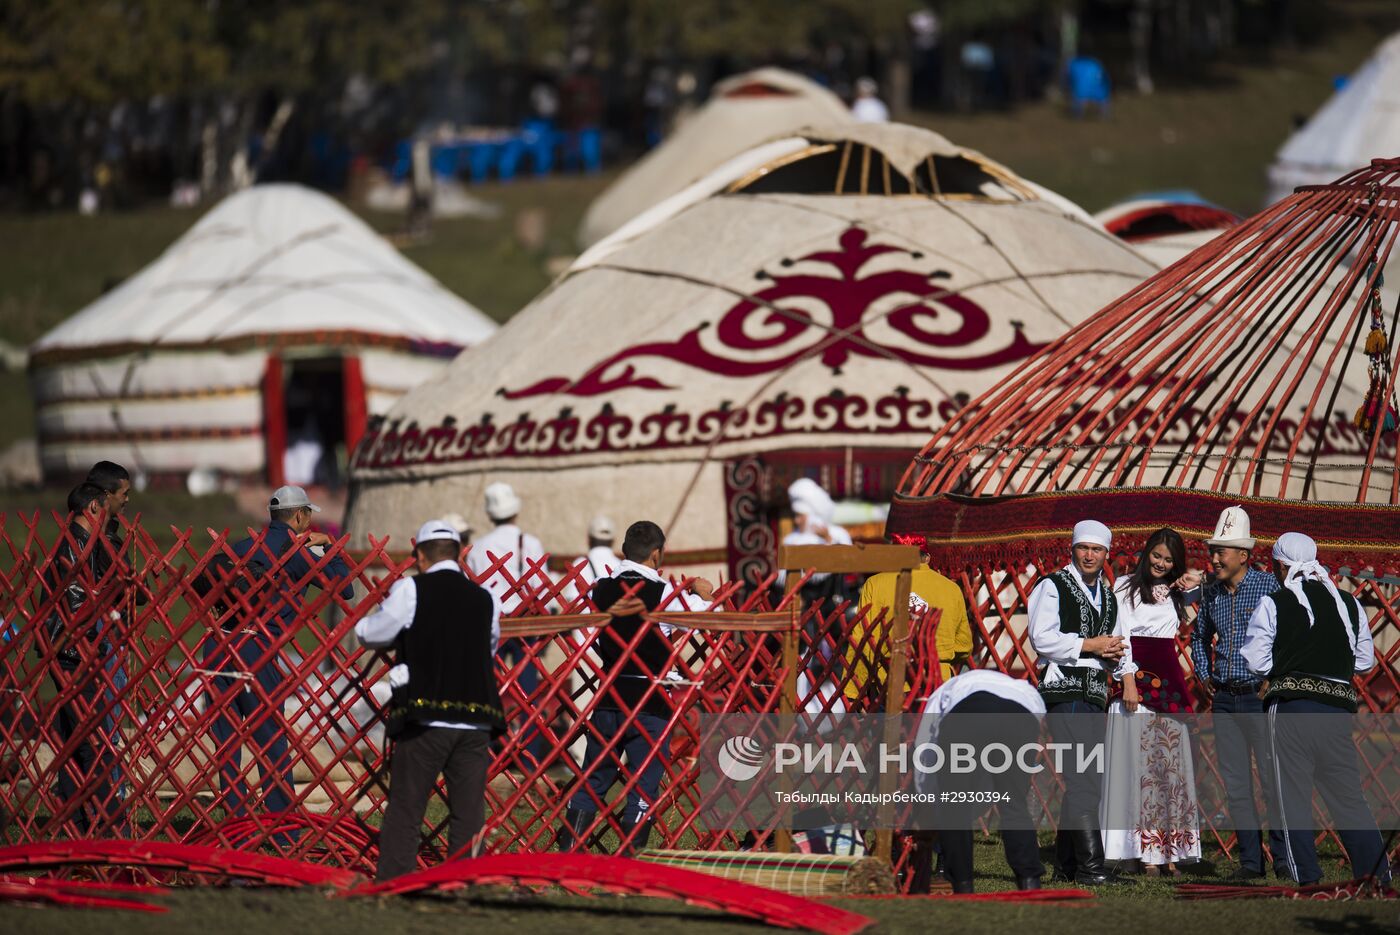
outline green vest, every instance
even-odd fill
[[[1062,569],[1047,576],[1059,595],[1060,631],[1087,639],[1112,633],[1116,626],[1117,603],[1108,582],[1101,578],[1100,585],[1102,607],[1095,607],[1075,578],[1078,573],[1072,569]],[[1106,710],[1108,702],[1108,673],[1099,667],[1064,665],[1056,664],[1057,676],[1048,679],[1049,667],[1040,680],[1039,692],[1047,705],[1083,700]]]

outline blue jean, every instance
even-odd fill
[[[280,812],[289,810],[294,792],[293,767],[287,738],[283,731],[284,713],[280,702],[273,709],[241,679],[227,676],[213,676],[212,704],[232,688],[224,710],[211,724],[211,733],[220,748],[235,734],[232,718],[237,718],[247,730],[250,723],[252,747],[262,757],[256,757],[267,811]],[[269,698],[282,690],[286,678],[275,660],[255,668],[255,664],[266,651],[266,646],[254,640],[246,640],[237,650],[238,662],[231,666],[221,652],[218,667],[225,670],[236,667],[244,671],[251,671],[258,685]],[[242,744],[231,747],[219,768],[225,808],[229,816],[248,814],[248,787],[241,773]],[[214,661],[211,654],[206,654],[206,661]]]
[[[501,645],[498,656],[512,667],[525,659],[516,681],[524,697],[524,702],[527,707],[532,703],[530,697],[536,691],[541,680],[541,671],[529,652],[538,642],[538,638],[515,638],[506,640]],[[547,740],[533,722],[527,721],[521,728],[522,745],[531,762],[524,764],[532,768],[544,767],[548,751]]]
[[[571,797],[568,807],[587,812],[597,811],[621,771],[624,756],[629,770],[641,769],[640,779],[627,793],[625,820],[638,820],[655,804],[664,773],[667,755],[666,719],[655,714],[639,713],[629,726],[626,714],[616,709],[599,707],[592,714],[583,765],[586,782]],[[604,760],[604,746],[620,734],[621,738]],[[657,753],[646,765],[641,766],[654,749]]]
[[[1322,876],[1315,849],[1312,801],[1314,788],[1320,793],[1358,879],[1373,874],[1385,879],[1390,876],[1382,838],[1363,793],[1352,735],[1350,714],[1343,709],[1315,701],[1299,699],[1278,702],[1270,709],[1269,720],[1278,765],[1283,820],[1290,864],[1297,869],[1296,880],[1303,885],[1319,882]],[[1323,729],[1317,714],[1336,721],[1334,729]],[[1312,715],[1300,719],[1294,715]]]
[[[1286,866],[1286,848],[1274,785],[1274,767],[1262,700],[1253,694],[1231,695],[1217,689],[1211,704],[1212,715],[1247,715],[1240,717],[1226,716],[1213,721],[1217,759],[1226,795],[1230,816],[1236,828],[1241,866],[1250,871],[1263,873],[1262,827],[1256,806],[1251,761],[1251,753],[1262,784],[1267,809],[1270,849],[1279,874],[1279,866]]]

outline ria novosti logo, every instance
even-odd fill
[[[730,780],[741,782],[752,780],[762,770],[765,758],[764,747],[757,741],[748,735],[737,735],[726,740],[719,750],[717,759],[720,770]]]

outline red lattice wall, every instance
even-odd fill
[[[353,625],[376,606],[409,565],[391,558],[383,541],[354,556],[335,543],[310,572],[314,579],[337,552],[346,558],[356,588],[353,600],[314,587],[305,602],[282,596],[296,589],[277,559],[276,585],[241,595],[226,583],[201,596],[194,582],[209,575],[215,555],[232,555],[230,537],[184,531],[163,548],[140,525],[122,526],[119,558],[98,581],[52,558],[63,542],[54,523],[34,516],[6,526],[20,534],[0,533],[0,632],[0,825],[8,842],[35,842],[86,835],[272,848],[285,855],[370,872],[388,775],[382,721],[389,659],[355,645]],[[785,686],[797,684],[787,710],[883,711],[884,685],[853,684],[848,657],[889,658],[889,627],[845,603],[808,608],[730,583],[720,588],[713,609],[690,597],[692,613],[662,614],[657,619],[684,627],[648,691],[669,696],[669,740],[654,751],[665,763],[651,846],[734,849],[740,835],[704,824],[695,757],[700,714],[783,711]],[[581,565],[555,580],[542,561],[514,580],[508,555],[492,566],[522,598],[521,615],[503,622],[503,640],[519,640],[523,655],[498,657],[497,672],[513,730],[497,744],[490,772],[485,849],[498,852],[551,850],[568,798],[586,778],[581,755],[592,713],[605,698],[616,708],[616,672],[603,670],[598,641],[617,638],[590,605]],[[1004,575],[990,566],[965,570],[960,580],[971,601],[976,664],[1023,675],[1033,667],[1020,616],[1033,575]],[[1361,688],[1367,702],[1387,710],[1395,706],[1396,641],[1380,639],[1381,630],[1396,627],[1395,589],[1367,582],[1359,586],[1374,609],[1381,663]],[[934,616],[912,621],[905,710],[919,710],[938,680]],[[256,779],[273,770],[272,751],[254,740],[254,728],[266,717],[273,734],[287,738],[294,783],[287,812],[266,813],[276,783]],[[641,776],[629,765],[601,805],[592,835],[596,847],[617,848],[621,802]],[[259,714],[234,721],[230,739],[217,743],[213,724],[238,704]],[[250,788],[243,802],[219,780],[242,750],[237,774]],[[285,630],[268,626],[283,599],[295,600],[296,622]],[[440,857],[445,846],[445,818],[429,830],[425,859]],[[71,614],[61,594],[69,585],[86,589],[85,603]],[[1231,837],[1210,827],[1212,810],[1203,789],[1204,832],[1228,847]],[[274,662],[287,676],[268,684],[247,674]],[[776,829],[757,828],[756,845],[772,844]],[[527,668],[542,673],[533,689],[523,690]],[[1037,793],[1047,803],[1056,790],[1042,784]],[[114,549],[101,537],[90,549]],[[881,664],[865,669],[883,679]]]

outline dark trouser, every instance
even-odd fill
[[[1048,705],[1047,721],[1053,742],[1073,745],[1064,755],[1065,773],[1062,777],[1065,789],[1060,809],[1059,824],[1061,829],[1085,830],[1091,829],[1098,833],[1098,817],[1102,788],[1102,776],[1074,769],[1081,750],[1087,755],[1096,747],[1105,743],[1107,720],[1106,710],[1086,701],[1074,701]]]
[[[78,807],[72,819],[83,834],[91,832],[93,822],[86,807],[91,802],[100,816],[115,814],[119,804],[113,800],[111,781],[113,756],[110,739],[103,734],[102,720],[93,717],[94,709],[104,695],[95,679],[82,677],[75,667],[61,665],[52,680],[60,694],[70,687],[77,678],[83,679],[74,698],[58,708],[55,726],[64,747],[76,734],[82,737],[66,760],[62,761],[58,771],[57,786],[59,797],[67,803],[78,797],[80,788],[95,774],[98,778],[90,794]]]
[[[270,706],[244,680],[226,676],[214,676],[211,703],[220,704],[219,698],[231,690],[218,717],[212,723],[211,732],[218,746],[222,747],[236,733],[231,718],[236,718],[250,734],[261,783],[265,790],[264,801],[267,811],[280,812],[289,810],[294,793],[293,765],[284,728],[283,701]],[[240,743],[227,751],[220,765],[221,788],[227,815],[247,815],[249,792],[241,771],[242,747]],[[236,668],[248,672],[266,651],[266,647],[250,640],[238,648],[238,662],[229,664],[223,653],[207,654],[206,661],[225,670]],[[273,661],[253,670],[254,680],[268,698],[275,698],[284,686],[284,676],[277,662]],[[216,663],[215,654],[224,658]]]
[[[1035,828],[1027,804],[1031,775],[1014,766],[1001,773],[978,771],[940,777],[939,791],[970,794],[997,792],[999,800],[1000,832],[1007,863],[1017,878],[1041,877],[1044,873]],[[941,722],[938,737],[939,745],[947,751],[956,743],[970,744],[979,750],[992,742],[1004,744],[1013,752],[1038,739],[1040,729],[1036,718],[1021,705],[986,692],[976,692],[955,705]],[[939,806],[940,839],[947,876],[956,883],[970,883],[973,878],[973,824],[990,809],[992,802],[966,802]],[[980,716],[960,720],[962,714]]]
[[[587,782],[574,793],[569,802],[569,807],[585,812],[596,812],[617,778],[625,755],[629,770],[641,769],[640,779],[627,795],[624,821],[639,820],[656,802],[667,759],[666,718],[645,712],[638,713],[632,723],[627,724],[627,715],[617,709],[598,707],[591,716],[583,767]],[[603,747],[614,738],[620,736],[617,745],[605,756]],[[654,752],[650,761],[642,764]]]
[[[1285,860],[1286,849],[1278,811],[1271,746],[1262,701],[1253,694],[1227,694],[1218,687],[1211,704],[1211,714],[1240,716],[1213,719],[1217,761],[1224,786],[1231,819],[1236,828],[1241,865],[1245,870],[1264,872],[1261,824],[1256,806],[1251,765],[1251,752],[1262,784],[1268,819],[1270,849],[1275,863]]]
[[[483,730],[410,726],[394,742],[391,761],[389,798],[380,833],[380,853],[375,880],[385,882],[415,869],[424,815],[439,773],[446,779],[449,809],[449,860],[465,855],[484,823],[486,778],[490,760],[490,732]]]
[[[530,696],[536,691],[541,679],[541,671],[530,651],[538,642],[538,638],[515,638],[506,640],[500,645],[499,656],[513,667],[521,661],[525,660],[515,680],[524,698],[522,704],[527,711],[534,706]],[[526,720],[518,731],[527,760],[523,765],[533,769],[544,766],[548,750],[546,739],[533,721]]]
[[[1281,796],[1283,824],[1289,863],[1296,869],[1296,880],[1303,885],[1318,882],[1322,876],[1315,849],[1312,800],[1315,788],[1321,795],[1351,863],[1354,878],[1374,875],[1386,880],[1390,874],[1381,834],[1363,794],[1348,711],[1313,700],[1278,701],[1269,712]],[[1321,714],[1336,722],[1330,730],[1319,722]]]

